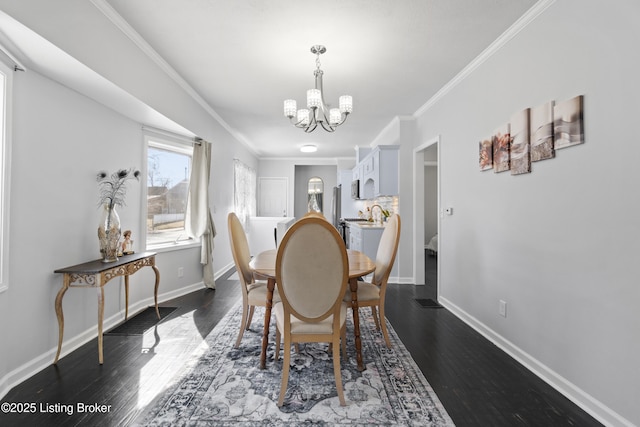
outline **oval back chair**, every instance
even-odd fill
[[[281,334],[284,336],[284,357],[281,389],[278,406],[283,404],[288,382],[290,360],[291,344],[302,342],[329,342],[332,349],[334,373],[340,404],[345,405],[340,368],[340,340],[346,336],[346,322],[347,304],[342,301],[348,282],[348,260],[345,245],[336,228],[324,219],[313,216],[307,216],[294,223],[285,235],[279,247],[276,259],[276,283],[282,300],[273,307],[277,325],[276,346],[276,359],[278,355]]]

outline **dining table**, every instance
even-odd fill
[[[375,270],[375,262],[362,252],[348,249],[347,252],[349,267],[349,283],[351,294],[351,305],[353,313],[354,332],[356,352],[357,367],[360,372],[365,370],[362,358],[362,349],[359,320],[357,295],[358,283],[358,279],[371,273]],[[271,317],[273,293],[276,285],[276,268],[275,268],[277,253],[277,249],[271,249],[259,253],[251,259],[250,266],[256,276],[267,279],[267,298],[265,311],[264,326],[260,363],[260,369],[266,369],[266,357],[269,338],[269,332]]]

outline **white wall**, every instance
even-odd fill
[[[0,294],[0,319],[2,343],[0,347],[0,396],[4,395],[10,388],[53,362],[57,345],[58,333],[53,301],[62,283],[61,276],[52,272],[56,269],[99,258],[96,232],[98,219],[96,173],[101,170],[143,166],[143,123],[130,119],[71,89],[29,68],[26,72],[14,72],[10,223],[10,273],[8,290]],[[227,184],[233,180],[233,159],[238,158],[257,169],[257,158],[210,117],[196,111],[184,126],[212,143],[211,206],[218,234],[215,239],[214,270],[217,277],[233,265],[225,218],[233,205],[232,186]],[[161,275],[159,295],[161,301],[202,287],[202,269],[200,263],[200,247],[159,253],[155,259]],[[97,331],[97,299],[95,289],[69,289],[63,300],[65,323],[63,356],[85,342],[95,338]],[[126,207],[119,210],[123,226],[133,230],[136,251],[142,250],[141,214],[145,201],[141,199],[141,191],[146,182],[144,178],[139,183],[129,182]],[[152,269],[143,269],[131,277],[129,310],[132,314],[152,303],[154,275]],[[115,278],[105,288],[105,329],[121,321],[124,315],[124,294],[121,278]],[[164,102],[173,105],[173,99],[158,99],[156,107],[161,110]],[[183,113],[198,107],[182,103]],[[178,267],[184,268],[184,277],[178,278]],[[152,73],[147,76],[148,84],[155,80]]]
[[[9,289],[0,295],[0,299],[9,302],[0,314],[0,324],[10,325],[0,351],[7,367],[0,375],[5,380],[4,388],[17,379],[14,375],[26,374],[52,362],[58,334],[53,302],[62,282],[61,276],[53,273],[55,269],[99,258],[96,233],[98,220],[96,175],[99,170],[112,171],[121,167],[142,167],[141,126],[34,72],[14,74],[12,162],[10,220],[10,269]],[[70,289],[64,298],[66,354],[74,344],[72,340],[89,329],[94,336],[97,322],[97,300],[95,290]],[[174,262],[167,262],[169,254],[159,254],[157,261],[162,278],[160,292],[166,293],[201,281],[202,275],[198,263],[197,253],[192,249],[175,253]],[[134,236],[140,236],[141,187],[146,181],[128,183],[127,206],[118,210],[124,227],[132,229]],[[131,276],[131,308],[138,308],[153,295],[153,273],[150,269]],[[105,320],[124,310],[124,299],[121,279],[115,279],[105,289]],[[184,267],[186,275],[179,281],[171,268],[175,262]],[[136,241],[136,250],[140,250],[142,242]],[[10,377],[4,376],[17,369]]]
[[[399,201],[398,212],[401,217],[402,223],[398,252],[396,258],[396,265],[398,269],[398,283],[419,284],[424,284],[424,242],[422,237],[424,230],[424,224],[414,224],[414,206],[422,207],[424,203],[424,195],[414,194],[414,172],[412,167],[401,167],[399,171]],[[414,165],[413,150],[418,143],[415,120],[410,117],[398,117],[392,121],[370,145],[372,147],[379,145],[400,145],[399,160],[400,165]],[[419,250],[421,254],[416,264],[415,250]],[[420,160],[421,168],[424,161]]]
[[[454,208],[454,215],[441,219],[440,295],[446,305],[605,422],[612,425],[639,425],[640,361],[640,295],[638,257],[640,253],[640,170],[637,165],[640,154],[636,124],[640,111],[638,76],[640,72],[639,28],[640,3],[632,0],[620,0],[604,3],[596,1],[565,0],[545,3],[551,5],[480,65],[431,104],[418,119],[419,142],[440,136],[441,202]],[[552,100],[559,101],[584,94],[585,144],[558,151],[555,159],[534,163],[531,174],[517,176],[478,171],[478,141],[509,120],[511,113]],[[498,301],[507,301],[507,318],[498,315]]]

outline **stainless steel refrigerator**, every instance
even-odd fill
[[[335,227],[339,229],[340,224],[341,212],[341,198],[342,186],[338,185],[337,187],[333,187],[332,199],[331,208],[331,219],[332,223]]]

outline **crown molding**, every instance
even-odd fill
[[[534,5],[501,35],[472,61],[466,67],[444,86],[420,108],[414,113],[413,117],[418,117],[422,115],[459,84],[488,59],[497,52],[555,2],[557,0],[540,0]]]
[[[177,84],[193,99],[215,120],[238,141],[241,143],[257,157],[260,156],[257,149],[250,142],[227,123],[180,75],[180,74],[155,51],[138,32],[134,30],[124,18],[105,0],[90,0],[93,5],[102,13],[121,31],[170,78]]]

